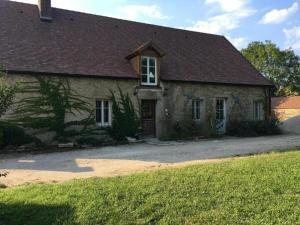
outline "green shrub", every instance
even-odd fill
[[[2,130],[2,137],[3,141],[2,145],[5,146],[10,145],[19,146],[25,144],[31,143],[33,140],[30,136],[26,135],[23,129],[20,127],[7,123],[1,123],[0,126],[0,130]]]
[[[115,140],[120,141],[124,140],[126,136],[131,137],[135,137],[137,134],[139,130],[140,124],[140,120],[135,110],[132,102],[128,94],[124,95],[121,89],[119,87],[119,91],[120,99],[117,99],[114,93],[114,92],[111,91],[111,97],[113,105],[112,106],[113,118],[112,127],[108,128],[107,131]]]
[[[76,140],[79,145],[86,145],[95,146],[99,146],[104,143],[100,142],[102,141],[95,139],[97,138],[89,137],[82,137]]]
[[[169,140],[170,139],[186,139],[191,138],[197,136],[201,136],[202,134],[202,132],[201,125],[196,123],[194,120],[190,119],[188,120],[177,121],[173,124],[172,129]]]
[[[268,119],[270,120],[256,121],[234,121],[230,122],[228,126],[227,133],[229,135],[245,137],[250,136],[255,136],[270,135],[279,134],[281,133],[279,127],[279,121],[276,119]]]

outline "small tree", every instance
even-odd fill
[[[58,139],[66,139],[65,138],[86,132],[89,124],[94,123],[94,118],[92,111],[92,107],[84,100],[85,98],[72,89],[67,78],[57,78],[36,76],[34,81],[30,82],[22,82],[23,87],[20,91],[21,94],[28,96],[15,103],[16,109],[13,115],[13,121],[19,123],[21,126],[34,128],[35,129],[48,128],[49,131],[54,131],[56,134],[55,138]],[[75,116],[82,113],[86,113],[90,116],[80,121],[75,120],[70,122],[66,122],[66,118],[67,114]],[[75,125],[82,125],[83,127],[80,131],[70,130],[66,129]]]
[[[119,91],[120,99],[118,100],[115,95],[113,91],[111,91],[111,92],[113,119],[111,131],[111,135],[117,140],[124,140],[126,136],[130,137],[134,137],[138,132],[139,127],[140,125],[140,121],[138,116],[135,110],[132,102],[128,94],[124,95],[124,94],[120,88],[119,87]]]

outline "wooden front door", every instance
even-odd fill
[[[141,105],[142,125],[143,131],[143,135],[148,136],[155,136],[156,132],[154,131],[156,130],[155,121],[156,101],[154,100],[142,100]]]

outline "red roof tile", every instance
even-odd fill
[[[187,81],[253,85],[272,85],[272,83],[259,74],[223,36],[214,35],[170,28],[122,20],[53,8],[53,22],[41,22],[39,18],[38,7],[34,5],[0,0],[0,62],[10,71],[64,74],[113,77],[118,78],[138,78],[129,61],[124,59],[139,46],[152,40],[165,54],[161,61],[161,79],[172,81]]]

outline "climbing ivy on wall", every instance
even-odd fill
[[[0,118],[1,118],[12,104],[14,98],[19,86],[18,84],[13,85],[9,85],[6,81],[4,77],[4,72],[3,74],[4,69],[0,64]]]
[[[76,135],[84,132],[88,130],[87,127],[94,122],[94,117],[92,111],[93,108],[84,100],[88,100],[71,88],[67,78],[60,78],[35,76],[33,82],[22,82],[22,88],[19,94],[26,97],[15,103],[15,110],[12,119],[12,121],[16,122],[22,126],[37,129],[46,128],[50,131],[54,131],[56,134],[56,139],[63,139],[69,136]],[[67,123],[66,120],[67,115],[71,115],[75,117],[82,113],[89,115],[84,120],[74,120]],[[78,131],[67,129],[75,125],[79,125],[83,127]]]

